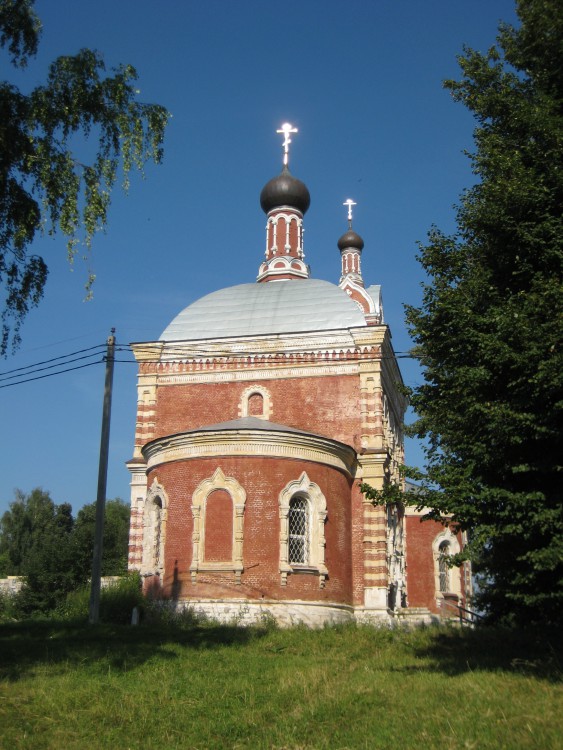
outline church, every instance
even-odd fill
[[[374,506],[358,489],[362,481],[380,489],[386,482],[397,482],[404,457],[402,424],[407,404],[399,386],[402,380],[384,316],[380,286],[364,282],[361,265],[364,240],[352,229],[354,201],[348,200],[348,228],[336,243],[341,258],[339,283],[311,278],[303,247],[303,221],[311,202],[307,186],[288,171],[289,145],[296,129],[287,123],[278,131],[283,137],[282,172],[263,187],[259,202],[267,218],[265,252],[254,281],[214,291],[186,307],[167,326],[158,340],[130,344],[138,364],[138,401],[134,453],[127,465],[131,475],[131,518],[129,568],[141,572],[145,587],[201,614],[226,622],[259,622],[265,615],[283,625],[358,622],[389,623],[403,619],[421,621],[456,615],[455,609],[444,610],[445,602],[464,604],[470,584],[466,571],[447,567],[446,556],[460,550],[462,537],[436,522],[420,522],[419,514],[408,509]]]

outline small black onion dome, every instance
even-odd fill
[[[261,191],[260,200],[261,207],[266,214],[276,207],[283,206],[290,206],[297,209],[303,214],[307,211],[310,205],[310,195],[308,190],[304,183],[291,175],[287,166],[284,167],[280,175],[270,180]]]
[[[362,238],[357,233],[350,229],[349,231],[342,235],[338,241],[338,248],[342,251],[348,248],[354,248],[360,251],[364,248],[364,242]]]

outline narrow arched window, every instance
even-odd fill
[[[224,489],[216,489],[209,494],[206,500],[205,509],[204,562],[227,562],[233,560],[233,504],[231,495]]]
[[[271,419],[272,411],[271,395],[268,390],[261,385],[253,384],[248,387],[242,392],[239,404],[239,418],[252,417],[267,420]]]
[[[439,577],[439,589],[441,593],[445,593],[449,592],[450,586],[449,576],[450,578],[450,570],[448,564],[448,558],[450,554],[450,545],[449,541],[442,541],[440,544],[438,549],[439,553],[438,561]]]
[[[154,482],[144,501],[143,518],[142,553],[141,571],[143,575],[163,575],[164,571],[166,535],[167,497],[162,487]]]
[[[239,584],[243,570],[243,521],[246,498],[246,493],[242,486],[232,477],[226,477],[219,466],[212,476],[202,481],[193,493],[192,500],[193,527],[192,536],[192,561],[190,567],[192,583],[196,584],[198,573],[204,571],[232,571]]]
[[[161,562],[160,558],[161,554],[162,517],[162,501],[160,497],[155,497],[153,505],[153,522],[154,534],[153,557],[155,567],[159,568]]]
[[[262,417],[264,414],[264,399],[262,393],[255,392],[250,395],[248,399],[248,416]]]
[[[297,496],[291,499],[289,511],[289,564],[308,564],[309,560],[309,534],[310,530],[309,509],[309,504],[306,498]]]

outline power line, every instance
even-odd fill
[[[85,332],[77,336],[72,337],[61,340],[56,341],[36,347],[30,349],[26,349],[25,352],[28,353],[54,347],[67,342],[74,341],[99,334],[102,331],[99,329],[94,331]]]
[[[49,370],[70,364],[82,360],[91,358],[95,356],[99,356],[100,352],[97,352],[89,354],[80,357],[68,358],[67,361],[49,365],[43,367],[39,367],[26,373],[22,373],[13,375],[9,375],[0,378],[0,382],[21,378],[27,375],[32,375],[38,372]],[[21,370],[27,368],[19,368]],[[51,373],[54,375],[59,373]],[[25,381],[17,381],[20,382],[27,382]],[[63,359],[61,357],[57,359]]]
[[[2,385],[0,385],[0,388],[5,388],[14,386],[33,381],[50,377],[68,372],[85,368],[90,366],[99,364],[103,362],[103,358],[101,360],[70,368],[53,373],[46,374],[31,378],[29,378],[15,382]]]
[[[96,349],[102,349],[105,345],[102,344],[91,347],[84,349],[78,350],[65,355],[61,355],[47,360],[42,361],[18,368],[2,372],[0,372],[0,376],[8,375],[12,373],[19,372],[23,370],[34,368],[46,364],[59,360],[64,359]]]

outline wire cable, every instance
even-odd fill
[[[49,365],[45,367],[39,367],[29,372],[15,375],[10,375],[0,378],[0,382],[4,382],[9,380],[13,380],[47,370],[49,370],[71,364],[75,362],[99,356],[100,352],[90,354],[66,360],[67,361]],[[20,381],[24,383],[28,381]],[[53,375],[59,373],[52,373]]]
[[[82,353],[105,347],[105,344],[101,344],[95,346],[73,352],[46,360],[10,370],[2,372],[0,372],[0,376],[4,376],[13,373],[36,367],[63,359],[69,358]]]
[[[6,388],[37,380],[46,378],[72,371],[81,369],[102,363],[104,362],[104,359],[100,359],[102,360],[81,365],[56,372],[38,376],[37,377],[29,378],[12,383],[8,383],[0,386],[0,388]]]

